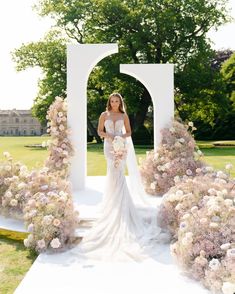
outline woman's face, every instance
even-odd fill
[[[113,96],[112,98],[111,96],[110,103],[111,107],[113,111],[117,111],[119,107],[120,103],[120,101],[119,97],[115,96]]]

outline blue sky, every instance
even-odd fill
[[[50,19],[41,18],[32,10],[31,6],[38,1],[34,0],[6,0],[1,2],[0,19],[1,40],[0,77],[1,84],[0,101],[0,109],[29,109],[33,104],[33,100],[37,92],[37,82],[40,76],[40,69],[38,68],[29,69],[23,72],[16,72],[14,66],[15,66],[11,58],[10,52],[16,48],[20,47],[22,43],[25,43],[38,40],[43,37],[53,23]],[[230,48],[235,50],[235,38],[233,36],[235,32],[235,22],[224,25],[216,32],[212,30],[208,35],[214,43],[213,47],[216,49]],[[230,0],[229,5],[232,9],[231,15],[235,18],[235,0]]]

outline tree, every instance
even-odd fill
[[[98,111],[103,110],[108,96],[112,91],[120,91],[124,96],[133,129],[137,129],[144,123],[148,109],[152,104],[151,98],[147,90],[135,79],[119,73],[119,63],[175,63],[175,73],[179,75],[175,82],[175,87],[177,91],[177,103],[181,104],[185,100],[188,107],[192,104],[191,102],[196,99],[196,94],[191,97],[182,90],[182,80],[180,76],[185,69],[186,65],[195,63],[198,56],[209,56],[212,52],[206,34],[212,27],[216,28],[220,25],[230,20],[226,6],[228,0],[190,0],[186,1],[176,0],[84,0],[39,0],[38,5],[34,7],[41,16],[50,16],[55,20],[59,29],[66,33],[67,37],[81,43],[112,43],[117,42],[119,46],[119,54],[108,57],[101,61],[91,74],[88,85],[89,96],[88,107],[88,116],[92,119],[97,119]],[[205,89],[204,93],[200,84],[198,95],[203,94],[202,100],[200,98],[201,108],[208,104],[207,100],[210,96],[211,103],[210,110],[213,111],[218,107],[214,98],[215,89]],[[191,70],[187,65],[187,74],[190,80],[190,75],[194,76],[195,67]],[[45,97],[49,101],[40,100],[39,104],[46,105],[51,104],[50,97]],[[22,57],[27,60],[27,55]]]
[[[29,67],[38,67],[42,70],[43,76],[39,81],[39,91],[34,100],[34,104],[32,110],[33,115],[38,118],[43,125],[46,125],[46,117],[47,111],[54,100],[56,96],[66,96],[66,50],[65,52],[66,44],[66,39],[63,39],[58,31],[50,31],[44,39],[37,42],[33,42],[28,44],[24,44],[18,49],[11,53],[16,64],[16,69],[19,71],[24,70]]]
[[[235,53],[233,53],[230,58],[223,63],[221,70],[221,72],[224,78],[224,80],[226,83],[226,88],[230,98],[230,100],[232,104],[233,109],[235,110]]]

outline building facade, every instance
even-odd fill
[[[39,136],[45,133],[46,133],[46,127],[42,127],[41,123],[34,117],[32,116],[31,111],[32,110],[19,110],[14,109],[10,110],[0,110],[0,136]]]

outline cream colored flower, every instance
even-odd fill
[[[10,202],[10,205],[15,207],[16,205],[17,207],[18,201],[16,199],[12,199]]]
[[[50,243],[51,247],[55,249],[59,248],[61,245],[60,240],[58,238],[54,238]]]
[[[37,242],[38,247],[41,249],[45,248],[46,244],[45,245],[45,240],[43,239],[39,240]]]
[[[57,227],[61,224],[60,220],[58,219],[54,219],[53,221],[53,225]]]
[[[228,165],[227,163],[225,167],[228,171],[229,170],[233,168],[233,165],[230,163]]]
[[[218,270],[220,266],[221,265],[219,260],[215,258],[213,258],[209,263],[209,267],[213,270]]]

